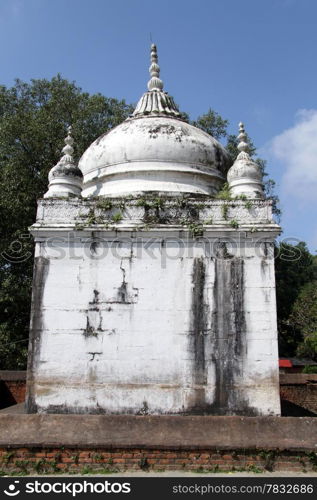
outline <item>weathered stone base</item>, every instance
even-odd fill
[[[288,471],[298,472],[315,470],[317,463],[317,418],[267,417],[213,417],[205,416],[175,417],[169,416],[151,417],[88,415],[18,415],[0,414],[0,470],[7,472],[51,473],[66,472],[88,473],[93,471],[116,472],[143,469],[157,471],[163,470],[242,471],[259,472],[263,470]]]

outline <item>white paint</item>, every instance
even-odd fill
[[[67,408],[73,411],[120,413],[175,413],[191,411],[198,389],[204,389],[206,403],[212,405],[215,399],[216,387],[215,358],[224,355],[212,349],[215,276],[215,257],[212,249],[216,248],[220,241],[227,242],[228,251],[244,260],[244,295],[247,345],[241,355],[243,370],[235,379],[236,386],[231,388],[233,396],[236,390],[261,415],[280,414],[274,271],[274,262],[271,258],[263,259],[263,244],[271,245],[279,228],[272,222],[269,203],[255,200],[253,210],[246,209],[241,201],[230,207],[230,217],[240,221],[240,227],[234,230],[230,225],[230,220],[220,222],[222,201],[209,201],[201,211],[219,214],[219,224],[205,225],[204,240],[193,240],[186,227],[176,224],[137,229],[135,221],[144,209],[130,202],[126,208],[127,218],[118,224],[105,227],[94,225],[76,231],[75,224],[81,214],[88,213],[95,202],[46,200],[39,203],[38,219],[32,230],[36,243],[36,255],[48,259],[49,265],[41,307],[42,319],[38,356],[33,365],[35,401],[39,412],[51,411],[49,407]],[[205,266],[205,281],[203,299],[208,311],[205,338],[206,383],[198,387],[195,381],[195,353],[192,345],[193,268],[195,258],[202,258]],[[126,300],[120,299],[120,288],[126,282]],[[92,237],[98,244],[90,252]],[[228,407],[228,413],[235,413],[235,408]],[[250,232],[250,228],[256,228],[258,232]]]
[[[114,196],[148,191],[186,193],[214,194],[219,190],[225,179],[225,174],[229,164],[228,154],[221,144],[203,131],[179,119],[168,117],[146,116],[127,120],[96,140],[86,151],[79,162],[79,166],[84,176],[83,197],[99,195]]]

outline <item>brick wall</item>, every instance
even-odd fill
[[[19,448],[15,449],[0,448],[0,472],[54,473],[76,472],[80,474],[86,474],[92,472],[98,472],[149,471],[208,471],[212,472],[231,471],[248,471],[252,472],[271,471],[289,471],[295,473],[316,470],[316,455],[311,452],[281,452],[270,450],[181,450],[133,449],[99,449],[55,448],[51,449],[37,448]]]
[[[26,371],[0,371],[0,409],[1,409],[20,403],[24,402],[25,398],[26,388]]]
[[[299,407],[306,409],[311,412],[317,414],[317,374],[282,374],[280,377],[280,389],[281,399],[289,402]]]

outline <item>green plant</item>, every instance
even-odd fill
[[[96,208],[103,210],[111,210],[113,206],[113,201],[109,199],[105,198],[99,198],[96,204]]]
[[[239,226],[238,222],[234,219],[232,219],[229,224],[230,224],[231,227],[237,229]]]
[[[3,457],[2,463],[3,462],[4,464],[8,464],[10,461],[15,455],[15,454],[12,450],[11,452],[7,452]]]
[[[223,200],[232,200],[231,192],[230,191],[229,184],[227,183],[225,183],[222,188],[217,194],[215,197],[216,199]]]
[[[247,200],[247,196],[244,194],[240,194],[240,195],[235,197],[235,199],[244,201]]]
[[[103,468],[97,469],[94,471],[98,474],[102,474],[106,475],[107,474],[117,473],[120,471],[114,468],[109,468],[105,467]]]
[[[212,225],[213,223],[213,218],[208,218],[210,219],[206,219],[204,222],[205,225]]]
[[[275,450],[263,450],[259,452],[259,456],[264,459],[264,469],[271,472],[274,468],[275,458],[276,458],[276,454]]]
[[[154,198],[150,197],[141,197],[143,198],[139,198],[136,202],[136,206],[140,206],[147,210],[151,209],[151,208],[155,209],[159,209],[164,207],[164,202],[163,198],[157,197]]]
[[[317,366],[311,365],[306,365],[303,370],[302,372],[308,374],[316,374],[317,372]]]
[[[121,213],[120,212],[116,212],[118,213],[113,214],[111,218],[113,222],[119,222],[121,221],[123,217]]]
[[[260,473],[264,472],[263,471],[263,470],[254,464],[251,464],[247,465],[247,466],[245,470],[249,472]],[[267,470],[269,470],[268,468]]]
[[[194,237],[197,237],[202,235],[203,233],[203,225],[200,223],[196,223],[192,222],[188,224],[187,225],[187,226],[191,235]]]
[[[30,462],[28,461],[30,460],[16,460],[15,462],[15,466],[21,469],[23,472],[27,472],[27,468]]]
[[[228,216],[228,212],[229,208],[228,204],[223,204],[221,208],[222,214],[223,219],[226,220],[227,220]]]
[[[83,475],[90,474],[94,472],[94,469],[92,467],[88,466],[84,466],[81,470],[81,474]]]
[[[58,461],[56,460],[54,460],[50,462],[47,462],[47,465],[52,468],[53,472],[56,473],[61,472],[61,470],[58,465]]]
[[[312,466],[313,470],[317,470],[317,452],[311,451],[313,452],[307,452],[306,455],[308,458]]]
[[[252,202],[249,200],[245,202],[244,207],[249,210],[250,209],[252,208]]]
[[[47,464],[46,460],[43,458],[42,458],[35,462],[34,467],[34,468],[38,474],[41,473],[46,466]]]

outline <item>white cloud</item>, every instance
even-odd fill
[[[272,139],[270,143],[270,154],[284,165],[284,173],[281,186],[285,194],[291,195],[303,201],[309,202],[316,200],[317,184],[317,110],[307,110],[305,109],[297,111],[295,125]]]

